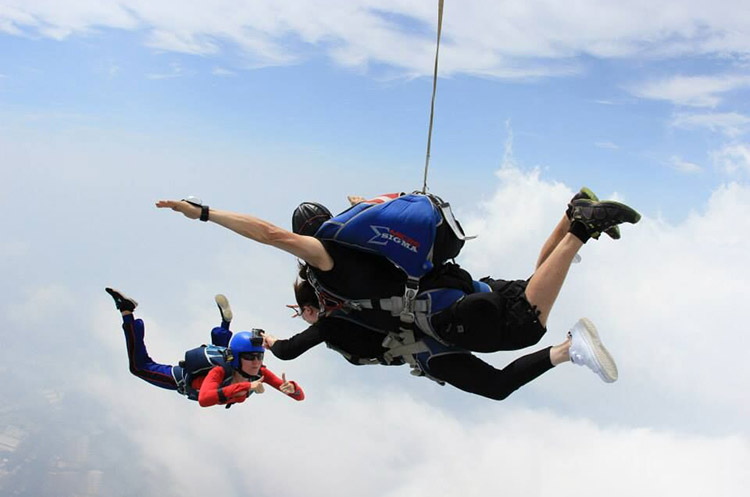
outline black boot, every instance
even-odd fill
[[[128,311],[132,312],[138,305],[137,301],[131,298],[127,297],[117,290],[110,288],[105,288],[105,291],[114,299],[116,307],[119,311]]]

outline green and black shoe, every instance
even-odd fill
[[[598,202],[599,200],[595,193],[589,188],[584,186],[580,190],[580,191],[573,196],[566,211],[567,218],[572,221],[572,210],[573,208],[572,203],[577,200],[583,199],[587,199]],[[616,240],[621,238],[620,230],[618,226],[614,226],[604,231],[609,237]],[[598,239],[599,234],[592,238]]]
[[[598,239],[601,233],[625,222],[633,224],[637,223],[641,217],[639,213],[627,205],[613,201],[594,201],[590,199],[580,198],[571,202],[569,210],[572,223],[579,222],[584,226],[586,231],[591,238]]]
[[[119,311],[128,311],[132,312],[138,305],[137,301],[131,298],[127,297],[123,294],[117,290],[110,288],[105,288],[105,291],[114,299],[116,307]]]

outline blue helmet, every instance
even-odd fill
[[[243,353],[258,353],[263,354],[265,350],[263,346],[262,330],[253,329],[252,331],[242,331],[233,335],[229,343],[227,353],[227,357],[231,366],[237,370],[241,370],[241,364],[240,360]]]

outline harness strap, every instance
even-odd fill
[[[441,211],[443,217],[450,227],[458,239],[464,241],[474,239],[478,236],[476,235],[472,235],[470,236],[466,235],[458,224],[448,202],[444,202],[440,197],[430,194],[429,196],[433,202]]]
[[[363,358],[349,353],[344,350],[334,346],[326,341],[326,346],[342,355],[346,360],[353,364],[360,365],[369,365],[382,364],[387,365],[389,364],[385,359],[381,360],[377,358]]]
[[[415,313],[424,313],[429,311],[429,303],[425,301],[417,301],[419,286],[419,278],[413,277],[408,277],[405,286],[404,296],[400,297],[396,296],[382,299],[348,299],[328,291],[317,279],[312,270],[308,268],[307,275],[309,283],[313,286],[319,301],[319,307],[321,314],[326,315],[339,310],[352,310],[373,309],[390,311],[392,316],[398,316],[401,322],[406,325],[411,326],[416,320]]]
[[[415,301],[418,293],[419,285],[419,278],[409,276],[406,283],[403,299],[403,308],[399,314],[400,322],[412,325],[415,321]]]
[[[362,309],[390,311],[392,316],[399,316],[404,308],[404,298],[401,296],[395,296],[393,297],[380,299],[358,300],[353,300],[349,302],[355,304]],[[428,313],[430,309],[430,303],[426,300],[421,299],[414,301],[413,308],[415,314],[424,313]]]
[[[308,267],[307,274],[307,280],[312,286],[318,298],[320,315],[326,315],[338,310],[342,310],[349,308],[360,311],[359,302],[351,300],[328,291],[317,279],[312,268]]]
[[[423,376],[436,382],[444,386],[445,382],[430,375],[421,365],[417,356],[426,353],[430,353],[430,349],[423,339],[416,340],[413,331],[409,331],[403,330],[401,334],[390,333],[383,342],[383,346],[390,348],[384,355],[387,360],[391,361],[397,358],[409,364],[411,369],[410,374],[414,376]]]
[[[385,359],[391,361],[395,358],[399,357],[404,359],[408,363],[414,367],[416,364],[415,354],[428,351],[429,350],[422,340],[417,341],[412,330],[401,329],[401,333],[390,332],[382,342],[383,347],[390,349],[383,355]]]
[[[175,381],[177,388],[178,393],[183,395],[187,395],[186,389],[186,385],[185,372],[183,366],[184,361],[180,361],[180,365],[172,367],[172,376]]]

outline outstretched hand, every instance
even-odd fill
[[[166,200],[160,200],[155,203],[157,208],[169,208],[184,215],[190,219],[199,219],[201,212],[201,208],[191,204],[186,201]]]
[[[280,391],[288,395],[294,394],[297,390],[295,384],[291,382],[286,380],[285,373],[282,373],[282,383],[279,388]]]
[[[262,375],[258,380],[250,382],[250,390],[256,393],[256,394],[260,394],[264,393],[265,389],[263,384],[264,378]]]
[[[269,349],[273,346],[277,339],[276,337],[272,335],[267,332],[263,332],[262,336],[263,338],[263,346],[265,349]]]

